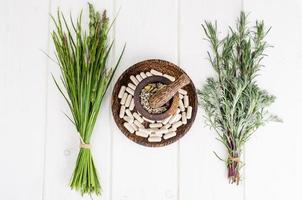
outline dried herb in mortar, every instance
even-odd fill
[[[218,140],[223,143],[228,152],[228,156],[226,160],[219,158],[225,161],[228,169],[228,177],[231,183],[239,183],[240,179],[240,170],[244,164],[241,162],[242,149],[245,143],[256,130],[270,121],[281,121],[277,116],[269,114],[266,108],[274,102],[275,97],[259,87],[256,82],[256,77],[262,66],[261,62],[265,55],[264,52],[268,45],[264,39],[269,31],[265,29],[263,21],[256,21],[255,26],[251,28],[247,26],[247,18],[244,12],[242,12],[237,22],[236,30],[231,28],[229,34],[224,38],[220,40],[217,33],[217,25],[206,21],[203,27],[206,37],[210,44],[212,52],[208,52],[209,60],[216,73],[215,77],[207,79],[206,83],[201,90],[198,91],[200,99],[200,103],[205,112],[208,125],[215,130],[218,136]]]

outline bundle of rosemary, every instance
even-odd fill
[[[227,160],[222,159],[214,152],[217,157],[226,162],[228,170],[228,177],[231,183],[239,183],[240,179],[240,170],[243,164],[240,158],[242,154],[242,149],[245,143],[256,130],[259,127],[265,124],[269,121],[282,121],[276,116],[271,114],[267,111],[267,107],[274,102],[275,97],[259,87],[255,79],[259,71],[262,66],[261,62],[265,55],[264,51],[269,46],[264,39],[270,29],[265,30],[263,21],[256,21],[255,27],[251,28],[247,26],[247,18],[244,12],[242,12],[237,22],[236,29],[230,28],[230,33],[224,38],[220,40],[217,33],[217,25],[206,21],[202,27],[211,46],[212,53],[208,52],[209,60],[217,75],[215,78],[208,78],[202,89],[198,91],[201,106],[205,109],[207,125],[214,129],[218,135],[218,140],[223,143],[227,150],[228,156]]]
[[[52,33],[52,37],[56,51],[56,55],[61,72],[61,80],[64,87],[65,91],[59,85],[55,78],[54,79],[56,85],[68,104],[73,118],[67,116],[75,126],[81,142],[80,150],[70,184],[71,188],[81,192],[82,195],[86,193],[99,195],[101,192],[101,188],[97,173],[90,148],[90,141],[94,126],[96,122],[97,118],[103,98],[110,83],[113,75],[120,61],[125,48],[123,49],[115,67],[107,69],[107,61],[114,42],[109,43],[108,34],[110,27],[109,20],[106,16],[106,12],[100,13],[95,11],[93,6],[89,3],[89,29],[88,33],[82,29],[82,13],[78,19],[76,25],[71,19],[71,25],[68,24],[62,12],[58,11],[57,18],[52,17],[56,28]]]

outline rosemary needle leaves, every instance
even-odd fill
[[[217,33],[217,25],[206,21],[202,26],[211,47],[211,53],[208,51],[209,60],[216,73],[215,78],[208,78],[205,85],[198,92],[200,103],[204,110],[207,124],[217,133],[219,141],[223,143],[228,153],[228,157],[225,161],[228,169],[228,176],[230,183],[234,183],[239,184],[240,178],[240,170],[244,164],[240,159],[244,144],[257,129],[269,121],[282,121],[276,116],[270,114],[266,108],[274,102],[275,97],[259,87],[256,82],[255,78],[262,66],[261,62],[265,55],[264,52],[268,45],[264,39],[270,29],[265,30],[263,21],[256,21],[255,27],[247,27],[247,18],[244,12],[241,12],[235,29],[230,28],[229,34],[220,41]]]
[[[54,77],[55,84],[65,99],[71,111],[72,117],[68,117],[73,123],[79,135],[81,143],[80,149],[73,174],[71,180],[71,188],[76,190],[82,194],[92,194],[101,195],[101,188],[97,172],[90,149],[90,140],[97,118],[103,98],[110,83],[113,75],[116,69],[119,64],[125,48],[123,50],[115,66],[111,68],[107,68],[107,61],[113,45],[113,41],[109,43],[108,33],[111,27],[105,11],[102,13],[97,12],[91,4],[89,4],[89,22],[88,31],[83,30],[82,23],[82,13],[78,18],[75,24],[71,18],[69,24],[61,11],[57,11],[57,18],[52,17],[53,21],[55,25],[55,29],[52,33],[52,37],[54,44],[57,58],[61,72],[62,88]]]

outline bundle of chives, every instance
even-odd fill
[[[107,67],[107,61],[114,42],[108,42],[108,33],[111,27],[105,11],[102,14],[94,10],[93,6],[89,4],[89,28],[88,33],[82,29],[82,13],[78,18],[76,24],[70,18],[71,25],[68,24],[62,12],[58,11],[56,19],[52,17],[56,28],[52,33],[52,38],[55,46],[56,56],[61,72],[61,79],[63,87],[59,86],[58,82],[54,77],[54,82],[65,99],[71,111],[72,117],[68,117],[76,127],[81,142],[80,151],[76,162],[76,166],[73,173],[70,186],[83,194],[92,194],[101,195],[101,188],[97,173],[89,145],[91,137],[97,118],[103,98],[110,83],[113,75],[116,69],[119,64],[125,48],[123,49],[115,66],[109,69]]]

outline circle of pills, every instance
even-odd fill
[[[175,81],[175,77],[167,74],[164,74],[156,70],[152,69],[147,72],[142,72],[138,74],[130,76],[131,83],[130,81],[127,86],[123,85],[120,89],[118,95],[120,102],[121,107],[120,108],[119,117],[124,120],[123,126],[128,130],[130,134],[135,134],[140,137],[147,138],[149,142],[161,142],[162,139],[166,140],[176,136],[177,134],[177,129],[181,126],[188,123],[186,122],[191,119],[192,113],[192,106],[189,105],[189,98],[186,90],[182,89],[178,90],[179,96],[179,104],[175,114],[170,116],[165,119],[160,121],[156,121],[148,119],[144,117],[139,113],[134,111],[134,107],[135,107],[133,95],[137,85],[144,79],[150,76],[156,75],[157,76],[163,76],[171,81]]]

